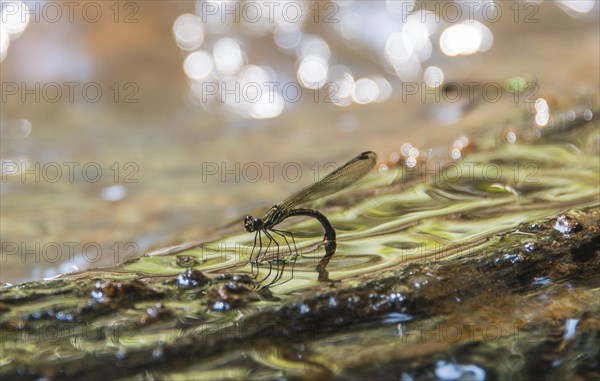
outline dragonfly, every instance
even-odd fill
[[[377,161],[377,153],[366,150],[319,181],[297,192],[270,208],[263,218],[256,218],[249,215],[244,217],[244,227],[247,232],[255,232],[254,244],[249,261],[258,265],[263,247],[262,234],[266,236],[269,242],[264,252],[265,256],[273,242],[276,247],[277,260],[279,260],[279,245],[273,234],[282,237],[291,251],[290,245],[286,235],[290,236],[296,249],[296,245],[293,233],[274,228],[289,217],[302,216],[314,218],[321,224],[324,230],[324,238],[323,245],[325,249],[325,255],[320,261],[316,268],[319,280],[328,280],[328,273],[326,268],[337,247],[335,230],[325,215],[316,210],[297,207],[303,204],[331,195],[348,187],[364,177],[375,165]],[[279,272],[271,284],[279,280],[283,272],[283,267],[281,273]],[[259,248],[254,262],[252,260],[254,252],[257,247],[257,242]],[[265,279],[269,277],[270,271]]]

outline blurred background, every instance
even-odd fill
[[[481,132],[480,115],[503,120],[505,111],[520,107],[537,110],[536,123],[543,128],[557,99],[596,95],[599,82],[599,5],[595,0],[527,1],[248,1],[147,1],[2,1],[0,38],[1,78],[1,225],[2,257],[0,282],[17,283],[90,267],[105,266],[137,256],[150,248],[208,239],[213,230],[251,211],[280,202],[286,195],[326,174],[333,163],[341,164],[364,150],[379,152],[382,172],[387,162],[417,163],[435,150],[457,160],[469,136]],[[475,100],[483,97],[488,107],[470,113],[467,89],[457,98],[440,98],[439,87],[452,82],[473,90]],[[518,100],[510,96],[498,99],[493,92],[515,77],[538,84]],[[489,93],[480,90],[493,83]]]

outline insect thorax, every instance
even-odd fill
[[[267,213],[264,217],[263,219],[263,223],[265,228],[269,228],[278,224],[284,220],[286,216],[287,215],[283,212],[281,210],[277,205],[274,205]]]

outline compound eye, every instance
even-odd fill
[[[251,232],[255,230],[255,219],[251,216],[246,216],[244,219],[244,226],[246,230],[246,231]]]

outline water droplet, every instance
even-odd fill
[[[99,303],[103,303],[106,299],[106,297],[103,291],[99,290],[94,290],[91,292],[91,296]]]
[[[411,315],[400,313],[391,313],[383,316],[383,323],[386,324],[392,324],[405,322],[410,320],[413,318]]]
[[[381,165],[380,163],[379,170],[378,168],[379,172],[379,173],[383,174],[387,173],[388,169],[388,166],[387,165],[382,163]]]
[[[575,335],[576,331],[576,328],[580,320],[576,319],[568,318],[565,323],[564,334],[564,340],[568,340],[572,339]]]
[[[486,379],[486,374],[485,370],[478,366],[473,364],[465,365],[450,363],[443,361],[437,361],[436,366],[435,373],[438,378],[445,381],[458,380],[473,380],[482,381]]]
[[[229,304],[228,304],[224,302],[219,300],[220,301],[217,301],[213,304],[212,309],[214,311],[226,311],[232,308],[231,307]]]
[[[299,310],[300,314],[304,315],[309,313],[310,311],[310,307],[307,305],[303,303],[301,305],[300,303]]]
[[[160,358],[164,354],[164,350],[161,345],[161,347],[158,347],[153,350],[152,355],[155,358]]]
[[[102,189],[102,198],[107,201],[119,201],[123,199],[127,194],[127,189],[122,185],[116,184],[118,185],[114,185],[106,187]]]
[[[337,307],[338,303],[336,299],[333,296],[329,298],[328,302],[328,306],[333,308]]]
[[[523,259],[523,257],[519,254],[504,254],[501,259],[497,259],[495,262],[497,263],[502,262],[513,264],[520,263]]]
[[[546,277],[535,277],[533,283],[531,284],[536,285],[547,285],[552,283],[552,281],[550,278]]]
[[[581,227],[577,220],[572,217],[566,215],[562,215],[557,218],[553,228],[563,234],[570,234],[574,232],[579,231]]]

